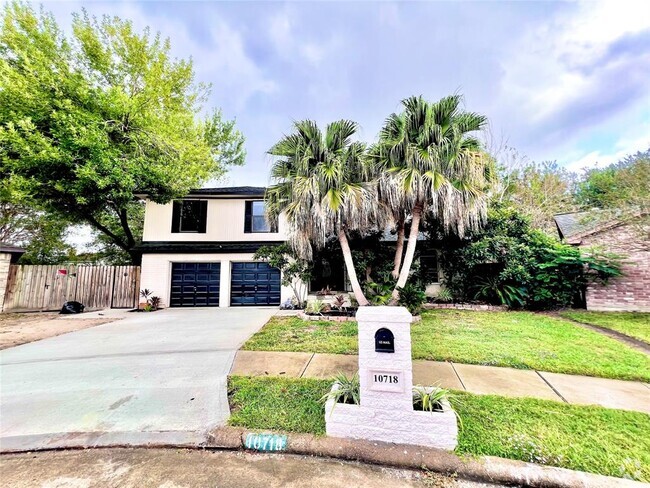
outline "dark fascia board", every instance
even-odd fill
[[[4,242],[0,242],[0,252],[5,253],[10,253],[23,254],[27,251],[24,248],[17,246]]]
[[[222,198],[264,198],[266,190],[266,187],[256,187],[244,186],[242,187],[205,188],[197,189],[191,189],[185,197]],[[147,193],[140,193],[136,195],[140,198],[147,198]]]
[[[201,242],[193,241],[145,241],[135,248],[136,251],[145,254],[180,253],[212,253],[216,254],[231,253],[244,253],[255,252],[261,247],[267,245],[275,246],[283,244],[285,241],[205,241]]]

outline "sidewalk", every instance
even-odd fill
[[[499,367],[416,360],[413,364],[414,384],[432,385],[479,394],[490,394],[514,397],[529,397],[583,405],[598,405],[609,408],[642,412],[650,414],[650,385],[635,381],[626,381]],[[358,356],[314,353],[250,351],[239,351],[236,356],[230,374],[248,376],[279,376],[283,377],[328,379],[341,372],[350,376],[358,371]]]

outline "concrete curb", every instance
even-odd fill
[[[648,485],[640,482],[560,468],[543,466],[537,464],[494,457],[462,458],[448,451],[431,448],[361,440],[321,437],[305,434],[289,434],[287,448],[282,453],[327,457],[395,467],[407,469],[424,469],[448,475],[454,474],[463,479],[537,488],[609,488],[640,487]],[[209,434],[205,448],[234,449],[244,449],[244,440],[249,433],[260,433],[244,429],[229,427],[219,427]]]

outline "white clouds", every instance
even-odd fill
[[[599,150],[591,151],[586,154],[577,152],[571,157],[567,158],[565,166],[568,170],[577,172],[594,167],[604,167],[610,164],[618,162],[627,156],[635,153],[639,151],[644,151],[650,148],[650,122],[635,128],[633,135],[620,138],[610,150]]]
[[[308,36],[299,31],[300,20],[298,15],[292,8],[286,7],[271,15],[268,24],[268,35],[278,56],[282,59],[298,63],[306,62],[310,65],[315,67],[320,65],[324,58],[338,46],[335,36],[332,36],[325,40],[319,40],[309,39]]]
[[[552,19],[514,43],[512,52],[504,62],[505,74],[502,87],[503,101],[517,108],[534,123],[545,122],[572,105],[586,98],[598,97],[605,88],[617,89],[608,86],[629,64],[614,59],[609,62],[605,58],[613,42],[650,28],[650,2],[644,1],[635,2],[607,1],[603,2],[583,1]],[[646,63],[650,64],[647,53],[640,55]],[[632,63],[639,60],[628,60]]]
[[[208,69],[215,87],[219,92],[216,96],[227,96],[236,98],[236,104],[241,110],[248,99],[257,93],[269,94],[277,90],[277,84],[264,76],[260,69],[246,53],[241,35],[224,22],[220,21],[213,24],[210,32],[214,39],[213,45],[204,50],[202,64]]]
[[[205,33],[201,36],[195,35],[190,24],[181,16],[166,15],[161,11],[145,12],[143,5],[122,2],[110,4],[90,3],[47,3],[46,8],[54,11],[58,22],[67,28],[71,25],[71,12],[79,12],[83,5],[93,15],[100,16],[107,13],[132,21],[136,29],[141,30],[149,26],[153,32],[159,31],[163,37],[169,37],[171,41],[172,53],[176,57],[186,59],[192,57],[198,81],[213,84],[213,96],[219,101],[219,106],[227,101],[235,112],[242,111],[250,99],[258,93],[268,94],[277,91],[277,83],[268,77],[246,52],[242,33],[234,28],[213,11],[210,20],[205,22]]]

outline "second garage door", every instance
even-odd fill
[[[236,262],[232,264],[231,289],[231,305],[236,306],[255,305],[259,306],[266,305],[280,305],[280,293],[281,287],[279,270],[270,266],[266,263],[254,262]]]

